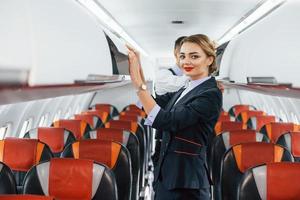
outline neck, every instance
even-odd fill
[[[190,76],[190,79],[193,80],[197,80],[202,79],[209,76],[208,73],[204,73],[206,74],[194,76]]]

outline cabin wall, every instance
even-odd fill
[[[9,128],[5,136],[6,137],[24,137],[25,132],[33,128],[44,126],[49,127],[54,120],[62,119],[73,118],[74,114],[79,113],[88,109],[93,97],[94,97],[94,92],[90,92],[88,93],[51,98],[32,101],[13,104],[5,105],[0,106],[0,128],[9,124]],[[45,116],[44,122],[40,125],[41,117]],[[27,126],[24,125],[27,121],[29,122]]]
[[[109,103],[117,107],[118,111],[120,112],[126,106],[130,104],[134,104],[138,102],[138,99],[136,93],[136,89],[134,88],[133,87],[131,83],[127,83],[129,84],[123,86],[111,88],[103,89],[97,92],[92,102],[91,101],[91,106],[92,106],[99,102],[104,102]],[[149,89],[150,91],[152,87],[152,82],[148,82],[147,85]]]
[[[300,86],[300,79],[298,78],[298,74],[300,62],[299,56],[300,42],[299,38],[300,32],[300,24],[297,19],[300,19],[300,1],[286,1],[286,3],[259,22],[233,39],[229,44],[225,51],[221,62],[220,73],[220,77],[228,77],[237,82],[246,83],[246,77],[263,76],[274,76],[280,82],[292,82],[296,86]]]
[[[255,106],[259,110],[266,112],[267,114],[276,116],[280,118],[285,122],[293,122],[298,124],[300,121],[300,99],[296,98],[283,97],[279,96],[275,96],[258,93],[245,90],[241,90],[230,88],[232,89],[226,89],[223,95],[223,100],[224,104],[223,108],[227,111],[234,105],[239,104],[246,104]]]

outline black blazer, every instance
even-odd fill
[[[163,131],[162,143],[158,165],[155,170],[155,181],[160,180],[167,189],[183,188],[194,189],[205,188],[209,187],[208,175],[206,165],[206,148],[214,134],[213,131],[222,107],[222,93],[218,88],[215,78],[212,77],[196,87],[189,92],[174,105],[174,104],[184,89],[180,89],[178,92],[165,94],[156,98],[156,102],[161,108],[153,122],[152,127]]]

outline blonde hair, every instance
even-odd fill
[[[210,75],[215,71],[217,70],[216,62],[216,58],[215,43],[209,39],[209,37],[203,34],[194,34],[196,35],[192,35],[185,38],[181,41],[181,45],[184,43],[188,42],[198,44],[202,49],[208,57],[213,57],[213,61],[211,65],[209,65],[209,75]]]

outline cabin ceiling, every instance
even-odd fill
[[[238,21],[248,12],[261,2],[261,0],[150,0],[128,0],[124,1],[120,0],[97,0],[115,19],[124,29],[152,58],[161,58],[172,57],[173,44],[176,38],[183,35],[189,35],[199,33],[207,34],[211,39],[215,40],[219,39],[222,35]],[[170,24],[174,20],[180,20],[184,21],[184,24]]]

